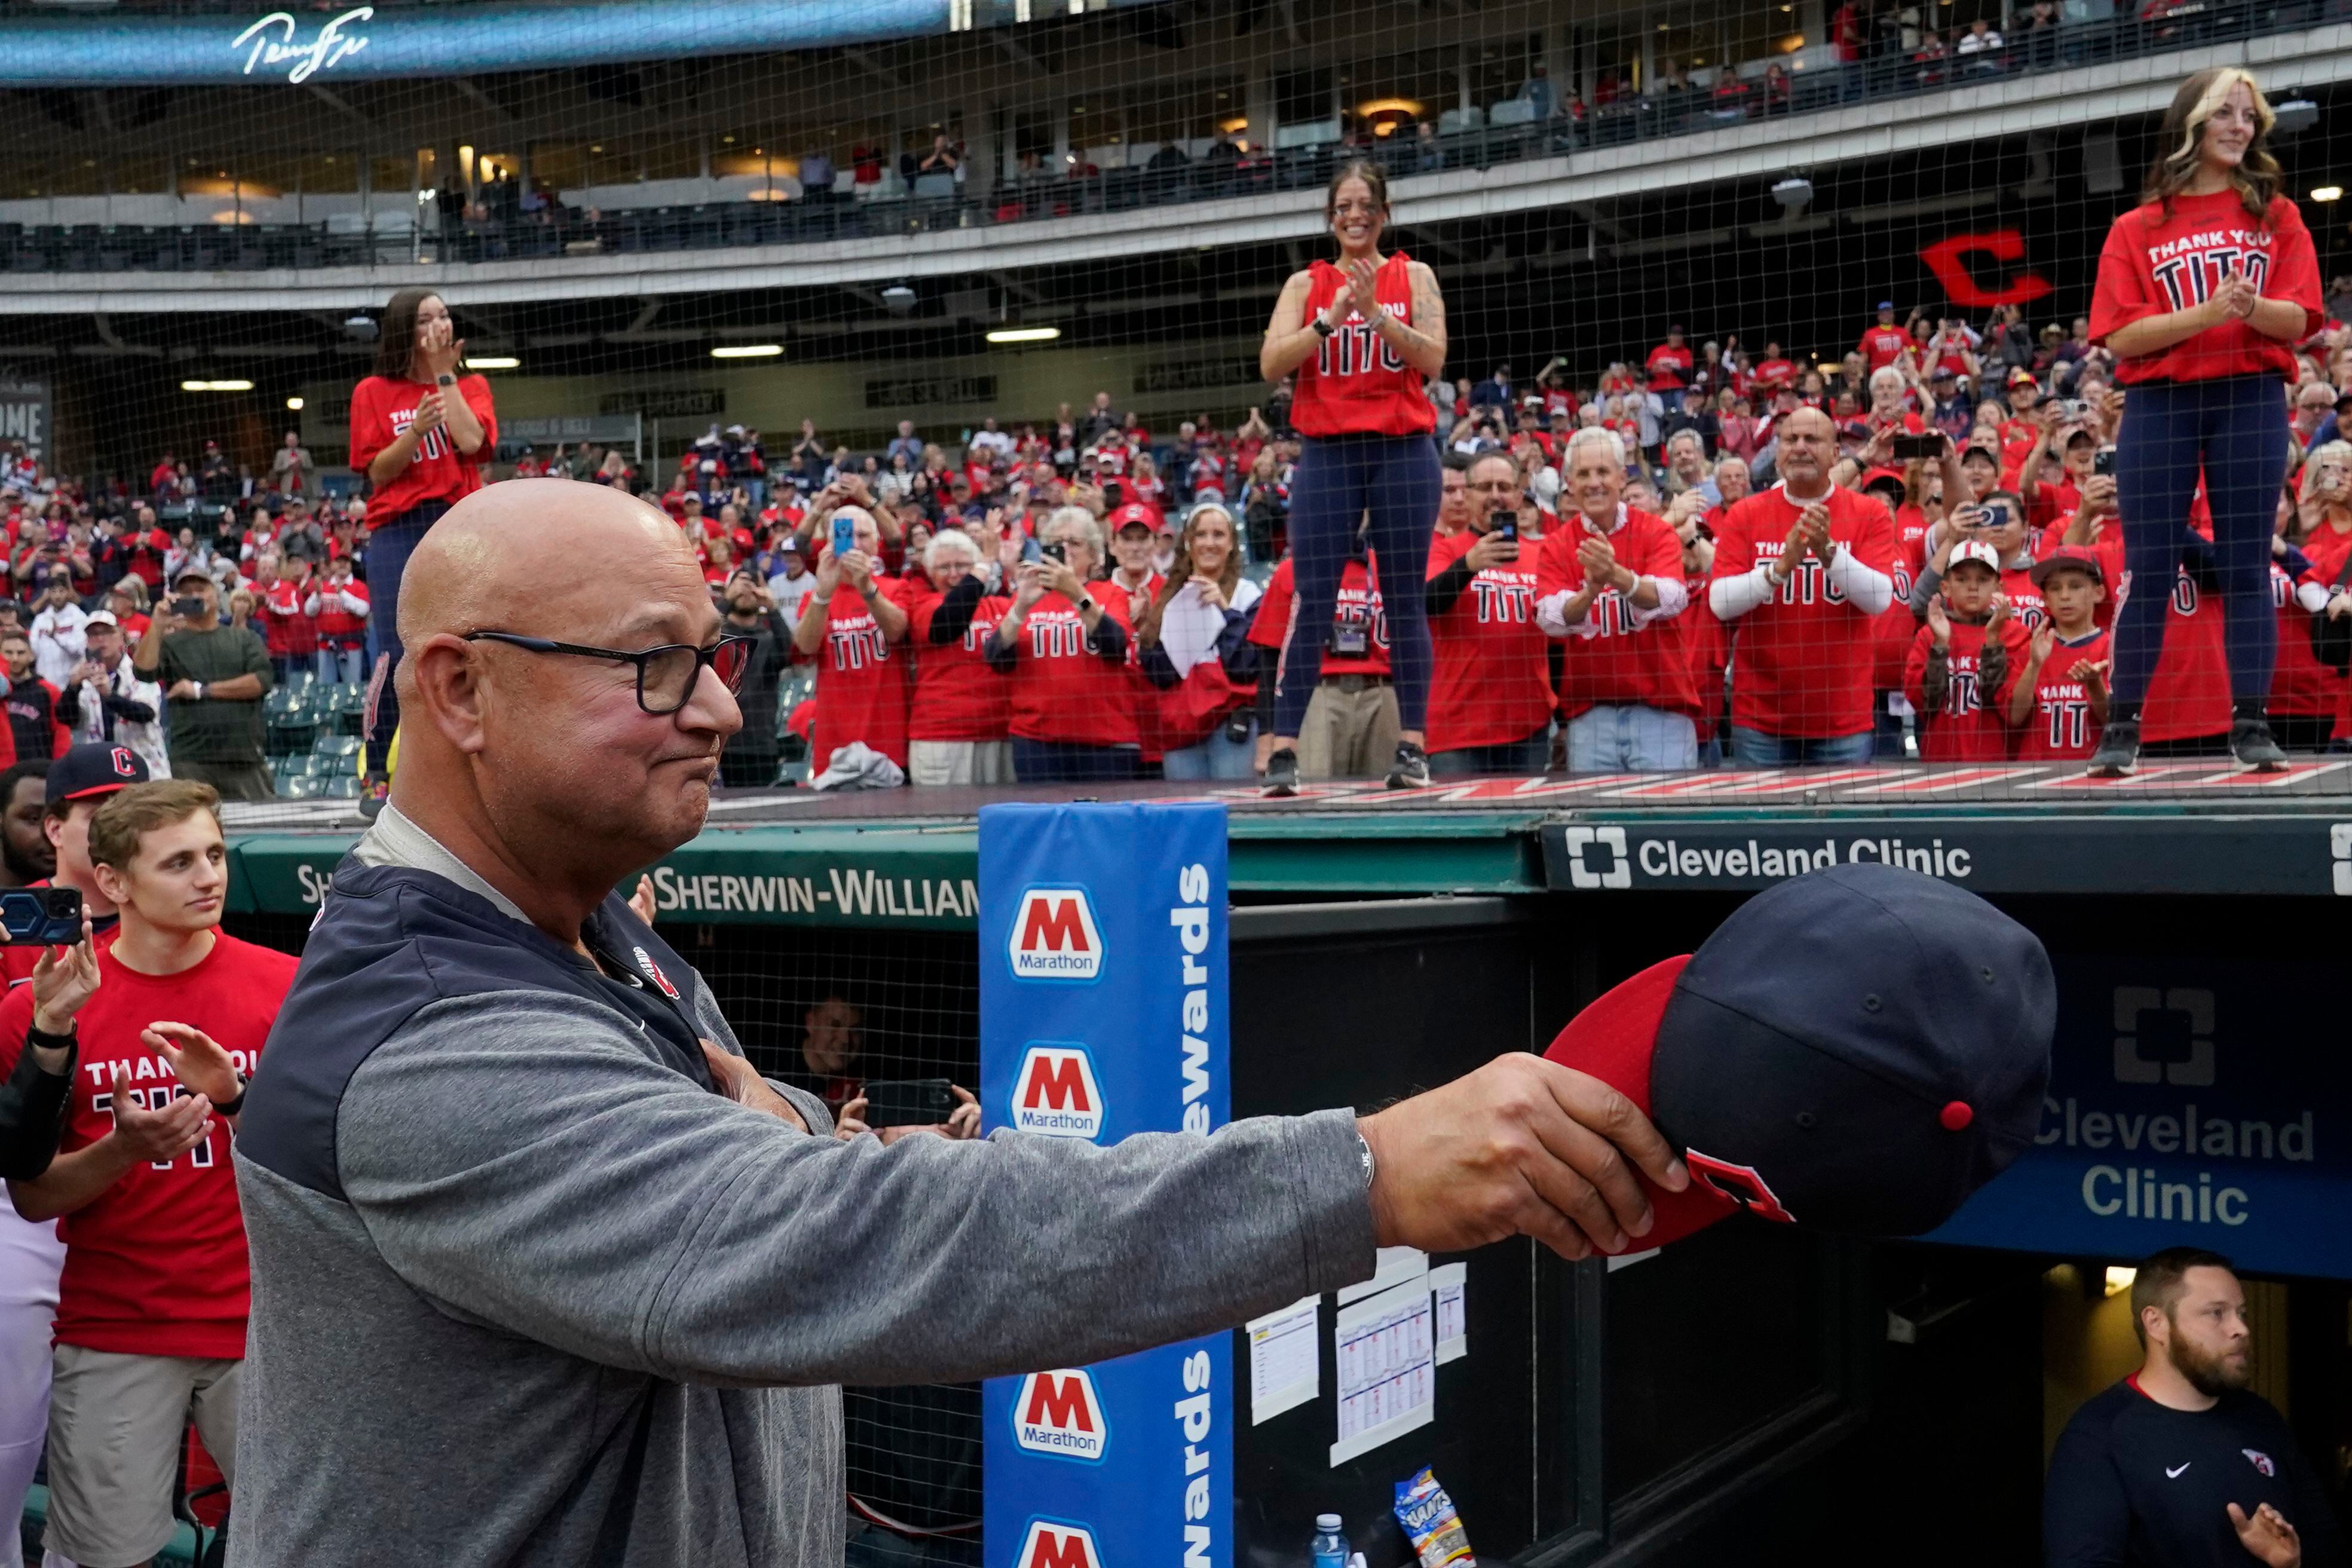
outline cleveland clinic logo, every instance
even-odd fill
[[[252,76],[257,68],[286,68],[287,82],[299,85],[312,76],[333,68],[368,47],[368,36],[346,29],[373,18],[373,6],[352,8],[324,22],[311,39],[299,40],[297,21],[291,14],[282,11],[269,14],[251,24],[232,41],[231,47],[247,50],[242,74]]]
[[[2165,1083],[2183,1087],[2210,1087],[2215,1082],[2215,994],[2208,989],[2119,986],[2114,992],[2113,1076],[2118,1083],[2148,1085]]]
[[[1564,847],[1568,856],[1571,887],[1577,889],[1622,889],[1632,887],[1632,868],[1624,828],[1617,826],[1572,826],[1566,827]]]

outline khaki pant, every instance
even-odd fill
[[[1010,742],[940,742],[914,740],[908,742],[908,781],[915,786],[991,785],[1013,783]]]
[[[1297,747],[1302,780],[1384,777],[1392,759],[1402,726],[1393,687],[1355,677],[1339,677],[1323,679],[1311,697]]]
[[[61,1344],[55,1347],[47,1434],[49,1506],[45,1548],[88,1568],[125,1568],[149,1561],[168,1543],[175,1529],[171,1502],[181,1442],[191,1414],[207,1449],[233,1488],[240,1361],[136,1355]]]

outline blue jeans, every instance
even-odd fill
[[[321,646],[314,654],[316,678],[322,683],[362,684],[366,674],[366,655],[364,647],[357,646],[339,649]]]
[[[371,609],[367,624],[367,667],[371,671],[380,656],[389,655],[394,672],[404,654],[397,629],[399,587],[407,560],[435,521],[449,510],[449,502],[430,499],[376,527],[370,535],[365,557]],[[399,723],[398,702],[389,671],[376,706],[375,721],[369,733],[367,754],[380,771]]]
[[[1249,780],[1255,777],[1255,724],[1254,715],[1248,719],[1249,731],[1238,742],[1229,739],[1224,720],[1221,720],[1208,737],[1194,745],[1163,753],[1162,775],[1165,779],[1181,781],[1224,780]]]
[[[1033,741],[1015,736],[1012,740],[1014,776],[1016,783],[1073,783],[1130,780],[1138,777],[1141,756],[1139,748]]]
[[[1287,527],[1297,599],[1280,667],[1275,727],[1277,737],[1297,738],[1320,677],[1320,663],[1331,627],[1339,589],[1359,528],[1369,511],[1365,534],[1376,573],[1384,568],[1393,586],[1382,598],[1401,729],[1423,731],[1433,658],[1420,582],[1424,574],[1441,492],[1442,468],[1433,439],[1423,437],[1348,436],[1307,438],[1294,478]]]
[[[1780,737],[1736,724],[1732,726],[1732,762],[1743,767],[1773,767],[1814,764],[1848,765],[1867,763],[1873,759],[1875,737],[1874,731],[1865,730],[1850,735],[1828,738]]]
[[[2185,552],[2202,545],[2185,525],[2201,474],[2213,520],[2210,586],[2221,595],[2232,696],[2266,697],[2275,664],[2277,624],[2268,588],[2274,510],[2285,468],[2286,415],[2279,382],[2273,374],[2257,374],[2189,383],[2149,383],[2132,386],[2117,441],[2117,499],[2132,587],[2115,617],[2111,689],[2116,701],[2142,700],[2161,656],[2173,585]]]
[[[1428,760],[1432,776],[1462,776],[1484,773],[1525,776],[1543,773],[1549,763],[1549,722],[1522,741],[1454,749],[1430,753]]]
[[[1638,704],[1598,705],[1568,722],[1568,766],[1570,773],[1689,770],[1698,766],[1696,724],[1688,716]]]

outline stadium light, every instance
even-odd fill
[[[290,411],[301,411],[306,405],[306,399],[300,395],[294,395],[286,398],[286,407]]]
[[[2313,202],[2320,204],[2330,204],[2339,201],[2343,195],[2343,188],[2339,185],[2331,184],[2315,187],[2310,192],[2310,198]]]
[[[2273,105],[2273,134],[2282,137],[2294,136],[2313,127],[2320,117],[2317,104],[2305,99],[2297,98]]]
[[[2107,1266],[2104,1270],[2103,1295],[2110,1298],[2130,1289],[2136,1281],[2136,1268],[2127,1267]]]
[[[731,344],[716,346],[709,352],[713,359],[742,359],[773,357],[782,354],[782,345],[771,343],[754,344]]]
[[[239,379],[222,379],[218,380],[184,380],[180,384],[182,391],[191,393],[240,393],[252,391],[254,384],[250,380]]]
[[[1808,205],[1813,198],[1814,191],[1811,182],[1800,176],[1791,176],[1776,183],[1771,188],[1771,195],[1781,206],[1793,212]]]
[[[520,359],[512,356],[493,355],[469,357],[465,362],[466,368],[476,371],[509,370],[520,368]]]
[[[1011,344],[1053,341],[1061,337],[1060,328],[1054,326],[1032,326],[1028,327],[1003,327],[990,330],[985,335],[986,341],[992,344]]]
[[[912,310],[918,300],[917,293],[911,287],[902,282],[896,282],[880,290],[880,297],[887,309],[896,314],[904,314]]]

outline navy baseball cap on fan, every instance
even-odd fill
[[[1692,954],[1656,963],[1607,992],[1569,1023],[1544,1055],[1611,1083],[1643,1110],[1688,1163],[1695,1180],[1680,1194],[1648,1186],[1656,1224],[1626,1248],[1646,1250],[1689,1235],[1742,1208],[1768,1219],[1860,1235],[1908,1236],[1936,1228],[2029,1145],[2037,1131],[2055,1022],[2056,991],[2048,954],[2033,933],[1971,893],[1921,874],[1863,862],[1792,878],[1748,900]]]
[[[70,801],[100,798],[133,784],[149,782],[151,774],[147,763],[128,747],[98,742],[74,745],[53,762],[46,777],[45,804],[52,809]]]

